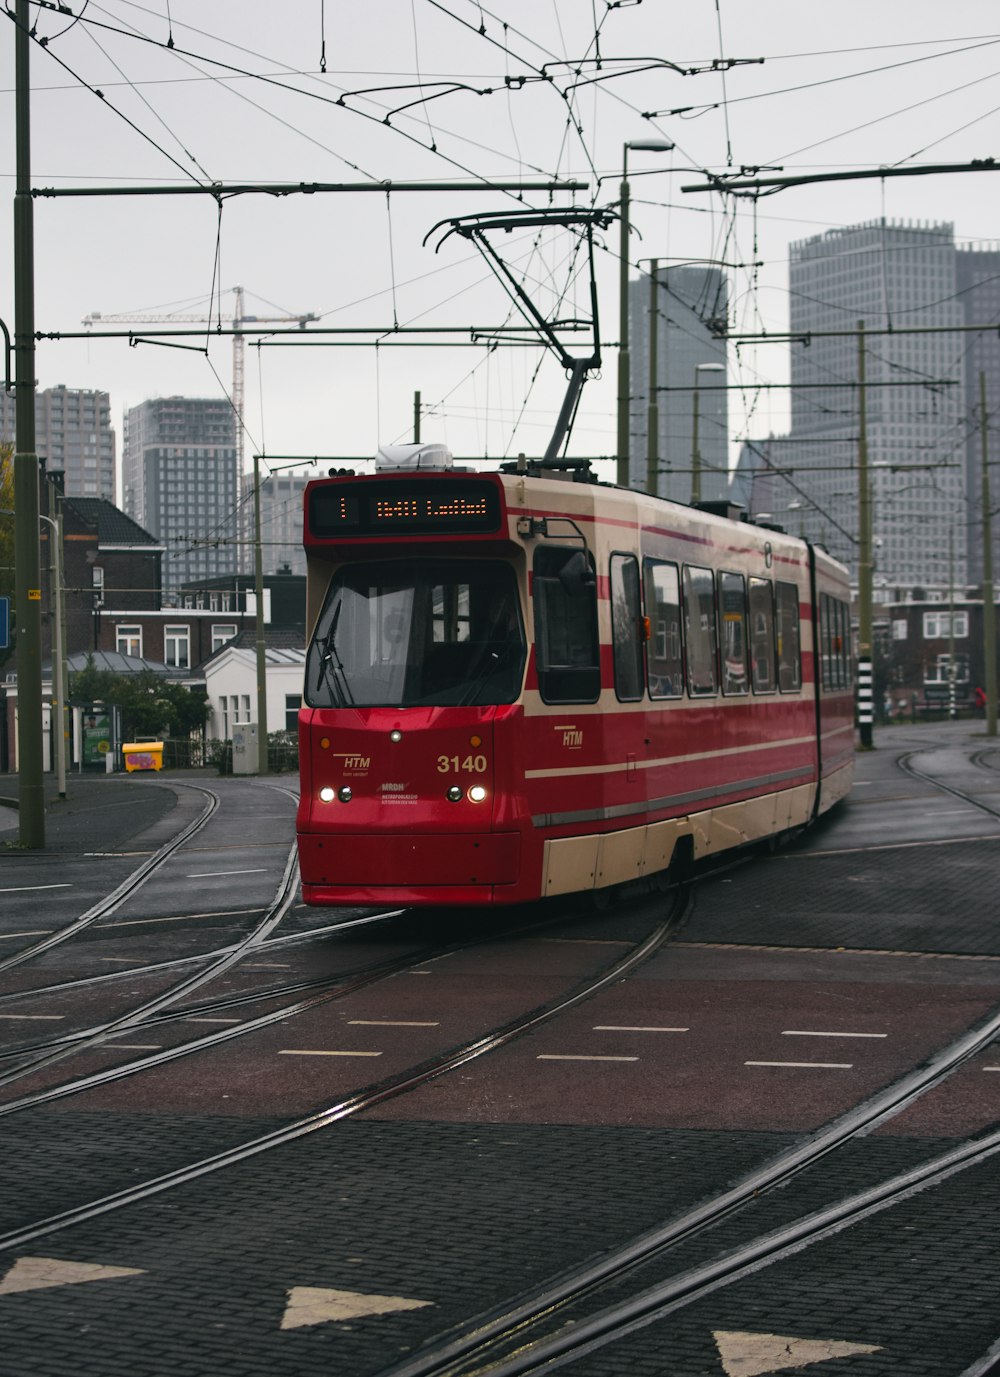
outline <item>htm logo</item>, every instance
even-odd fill
[[[572,749],[582,748],[583,734],[582,729],[577,729],[574,724],[557,724],[554,729],[562,733],[562,746]]]
[[[346,770],[368,770],[370,766],[370,757],[363,757],[356,755],[340,754],[339,756],[343,761],[343,768]]]

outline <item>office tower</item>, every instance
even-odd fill
[[[70,388],[61,385],[35,393],[36,453],[45,460],[47,470],[63,470],[66,495],[102,498],[111,502],[115,501],[115,437],[110,420],[110,400],[107,392]],[[15,393],[0,390],[0,439],[11,442],[15,440]]]
[[[306,485],[316,474],[299,474],[277,473],[268,475],[262,470],[260,495],[262,569],[264,574],[273,574],[280,571],[305,575],[305,553],[303,547],[303,495]],[[243,530],[243,572],[253,572],[253,476],[248,474],[242,478],[241,520]]]
[[[985,378],[986,418],[995,418],[1000,414],[1000,245],[959,247],[956,253],[958,294],[966,322],[977,325],[990,324],[998,327],[990,331],[969,332],[955,352],[964,354],[965,382],[967,516],[969,540],[969,584],[980,585],[983,577],[982,466],[982,426],[980,374]],[[992,419],[988,436],[988,456],[990,463],[990,506],[995,514],[1000,503],[1000,423]],[[1000,583],[1000,518],[994,515],[992,519],[992,570],[995,587]]]
[[[655,463],[658,495],[689,504],[699,488],[702,501],[725,499],[728,491],[728,415],[725,341],[713,337],[710,324],[726,318],[728,286],[718,268],[687,267],[657,268],[656,311],[656,365],[658,421]],[[648,409],[650,404],[651,313],[654,308],[650,275],[629,283],[630,413],[630,487],[649,491]]]
[[[166,545],[163,563],[164,592],[176,590],[180,586],[234,572],[238,566],[238,505],[239,499],[234,411],[228,399],[172,397],[148,400],[125,413],[122,474],[124,510]]]
[[[875,588],[947,588],[952,579],[960,587],[966,580],[966,440],[962,334],[934,331],[962,325],[965,318],[956,291],[956,257],[952,224],[897,224],[881,220],[828,231],[790,246],[790,330],[804,341],[791,344],[791,428],[781,458],[794,475],[795,489],[785,486],[784,506],[796,510],[792,527],[823,543],[857,573],[860,322],[866,327],[864,357],[867,448],[871,488]]]

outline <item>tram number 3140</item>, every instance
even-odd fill
[[[461,760],[458,756],[439,755],[437,759],[437,770],[441,773],[458,772],[485,773],[487,769],[487,759],[483,754],[470,755]]]

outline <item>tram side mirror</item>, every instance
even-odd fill
[[[564,563],[558,573],[558,579],[568,597],[577,597],[593,590],[596,585],[596,575],[583,551],[575,551]]]

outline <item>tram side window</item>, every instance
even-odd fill
[[[683,658],[681,632],[681,615],[678,570],[673,564],[646,559],[644,563],[644,585],[646,613],[650,623],[650,636],[647,646],[647,671],[649,696],[656,699],[682,696],[683,690]]]
[[[777,621],[778,663],[778,677],[779,687],[782,692],[795,692],[801,688],[801,670],[798,589],[792,584],[776,581],[775,588]]]
[[[616,696],[623,701],[634,701],[643,697],[643,664],[642,645],[639,634],[641,611],[638,563],[634,556],[616,554],[611,557],[610,569],[613,654]]]
[[[596,579],[590,558],[583,551],[558,547],[539,547],[535,553],[533,568],[533,596],[535,616],[536,661],[540,695],[545,702],[594,702],[601,693]]]
[[[722,690],[725,695],[742,695],[748,692],[747,646],[746,637],[746,593],[743,575],[723,572],[719,576],[719,605],[722,641],[721,650]]]
[[[752,684],[755,693],[770,693],[775,691],[774,617],[773,592],[770,580],[751,576],[749,587],[750,644]]]
[[[834,682],[832,647],[833,643],[833,610],[832,599],[826,593],[820,595],[820,622],[819,633],[821,668],[821,679],[823,688],[829,689]]]
[[[714,575],[710,569],[685,565],[683,572],[684,614],[688,691],[691,696],[703,696],[717,692],[718,686]]]
[[[821,605],[821,618],[824,622],[823,633],[823,682],[825,687],[848,687],[851,682],[850,657],[850,620],[849,607],[843,600],[824,594]]]

